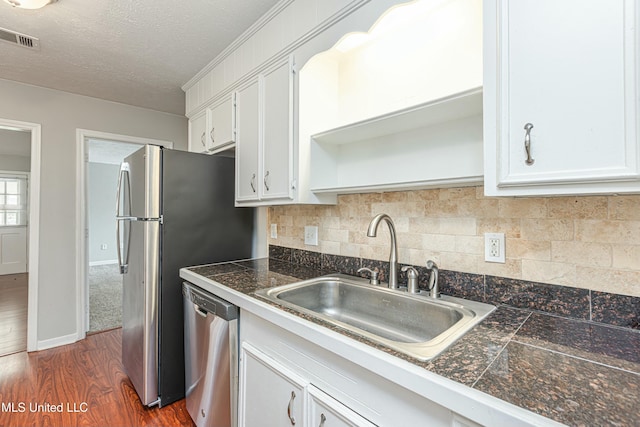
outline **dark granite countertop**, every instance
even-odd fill
[[[291,310],[285,310],[377,348],[437,374],[562,423],[574,426],[637,426],[640,422],[640,333],[633,330],[591,322],[565,318],[504,305],[500,305],[490,316],[437,357],[429,362],[422,362],[342,329]],[[256,290],[295,282],[335,272],[322,270],[266,258],[261,259],[210,265],[190,268],[191,272],[253,298]]]

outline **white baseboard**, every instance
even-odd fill
[[[115,264],[119,263],[118,262],[117,258],[116,260],[112,260],[96,261],[89,262],[89,265],[90,267],[95,266],[106,265]]]
[[[74,333],[68,335],[49,339],[45,340],[39,340],[37,344],[37,351],[44,350],[64,345],[75,343],[78,339],[78,333]]]

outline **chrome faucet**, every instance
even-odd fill
[[[368,237],[377,237],[377,229],[381,220],[384,220],[387,224],[390,231],[391,243],[389,263],[390,265],[388,287],[391,289],[398,289],[398,270],[397,247],[396,233],[394,223],[389,215],[383,213],[375,216],[370,223],[367,232]]]

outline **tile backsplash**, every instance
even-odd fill
[[[640,297],[628,296],[579,288],[485,275],[439,269],[439,289],[442,294],[498,305],[506,305],[517,308],[541,311],[558,316],[597,322],[634,329],[640,329]],[[364,278],[369,277],[366,271],[358,274],[357,270],[361,267],[367,267],[378,272],[381,282],[388,281],[389,262],[316,252],[273,245],[269,245],[269,260],[295,266],[285,267],[287,271],[294,269],[300,277],[310,278],[325,274],[343,273]],[[415,265],[419,277],[419,289],[428,290],[429,271],[424,267]],[[399,272],[398,280],[401,286],[407,282],[406,273]],[[275,268],[273,263],[270,268]]]
[[[400,264],[424,265],[431,258],[444,270],[522,280],[632,296],[640,296],[640,195],[512,198],[484,197],[482,187],[456,188],[341,195],[336,206],[279,206],[269,208],[269,224],[278,224],[278,238],[268,238],[271,245],[341,256],[387,261],[389,254],[389,234],[385,224],[381,224],[376,238],[366,237],[369,221],[378,213],[388,213],[393,219],[396,226]],[[506,264],[484,262],[484,233],[501,232],[506,235]],[[319,226],[319,246],[305,246],[303,233],[305,224]]]

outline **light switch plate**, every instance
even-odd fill
[[[309,245],[316,246],[318,245],[318,227],[316,226],[305,226],[304,229],[304,241],[305,245]]]
[[[270,237],[274,239],[277,239],[277,224],[271,224],[270,227]]]
[[[485,233],[485,262],[506,263],[505,254],[505,237],[504,233]]]

